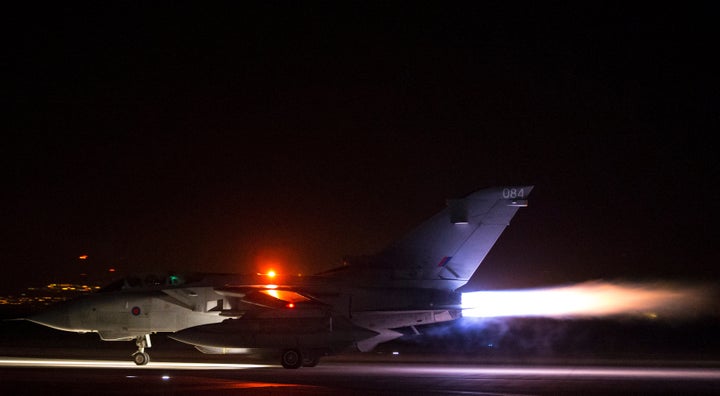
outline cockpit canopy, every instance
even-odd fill
[[[109,292],[132,289],[153,289],[167,287],[172,287],[181,286],[187,283],[201,280],[201,277],[194,275],[188,275],[173,273],[166,273],[162,274],[154,273],[148,273],[146,274],[138,274],[130,275],[114,281],[100,289],[99,292]]]

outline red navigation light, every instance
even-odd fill
[[[289,308],[294,308],[295,306],[295,304],[293,303],[290,303],[286,304],[286,307]]]

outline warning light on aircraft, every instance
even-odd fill
[[[294,308],[295,306],[295,304],[291,302],[291,303],[286,304],[286,307],[289,308]]]

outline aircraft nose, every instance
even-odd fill
[[[73,331],[70,320],[69,310],[64,305],[59,307],[54,307],[34,315],[30,316],[27,320],[41,325],[60,330],[67,331]]]

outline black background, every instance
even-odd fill
[[[172,270],[253,272],[275,266],[286,272],[311,273],[338,265],[343,256],[377,251],[443,206],[444,200],[497,184],[534,184],[529,208],[521,210],[472,280],[475,287],[493,289],[561,284],[594,280],[715,280],[718,276],[716,239],[718,162],[714,135],[718,132],[717,11],[712,5],[665,6],[610,3],[421,4],[264,2],[237,6],[169,4],[107,6],[94,4],[14,9],[4,12],[3,80],[4,134],[1,151],[3,191],[0,203],[2,291],[87,274]]]

